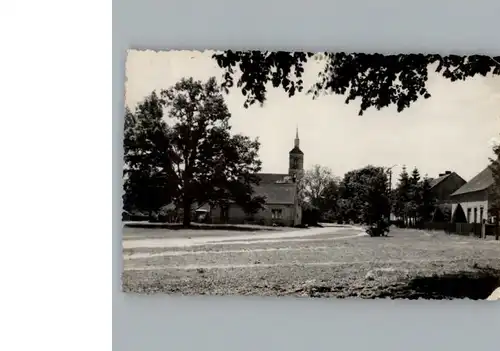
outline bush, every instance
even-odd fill
[[[390,230],[390,223],[384,220],[380,220],[370,226],[367,230],[367,233],[372,237],[388,236],[387,235]]]

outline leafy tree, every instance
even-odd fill
[[[261,209],[265,201],[263,197],[253,195],[253,185],[258,184],[259,180],[255,173],[259,171],[261,163],[258,159],[258,152],[260,145],[258,140],[252,140],[241,135],[230,136],[228,129],[213,134],[212,136],[200,151],[205,155],[205,160],[203,164],[203,173],[212,175],[204,179],[200,179],[199,187],[205,191],[199,193],[197,199],[201,202],[208,202],[212,205],[218,206],[222,208],[226,207],[232,202],[239,204],[248,215],[252,216]]]
[[[340,189],[339,184],[340,180],[335,179],[331,179],[323,190],[321,198],[319,202],[318,206],[321,212],[321,216],[325,219],[331,221],[338,218],[338,214],[339,210],[338,205],[338,201],[340,197]]]
[[[492,204],[490,210],[490,214],[496,217],[497,224],[500,216],[500,144],[498,144],[493,147],[494,157],[490,159],[490,168],[492,172],[494,183],[491,189],[491,194]]]
[[[138,105],[134,114],[127,108],[125,118],[124,149],[125,153],[124,182],[124,207],[130,209],[140,209],[151,214],[163,206],[172,202],[182,207],[184,225],[189,225],[191,220],[191,209],[194,202],[217,204],[235,202],[242,205],[245,211],[252,213],[258,211],[264,200],[259,197],[254,197],[252,185],[258,183],[254,173],[259,172],[261,163],[258,159],[259,142],[240,135],[231,135],[228,120],[230,116],[214,77],[204,83],[190,79],[183,79],[172,87],[161,92],[160,97],[154,92]],[[170,125],[166,124],[164,113],[165,109],[168,114]]]
[[[126,109],[124,129],[124,192],[123,200],[125,209],[144,211],[151,215],[162,206],[166,204],[176,196],[177,188],[175,181],[171,177],[173,173],[172,164],[170,160],[172,156],[168,137],[168,128],[163,119],[163,112],[161,101],[154,91],[138,105],[134,113]]]
[[[333,202],[336,202],[336,198],[332,199],[331,197],[335,195],[336,180],[333,175],[331,170],[329,168],[318,165],[314,165],[311,169],[306,171],[298,184],[300,197],[303,204],[307,203],[309,205],[317,209],[321,212],[327,209],[324,207],[327,206]],[[327,195],[331,198],[326,198]]]
[[[345,187],[341,184],[339,189],[341,194],[337,202],[336,207],[337,210],[335,214],[336,219],[339,224],[345,223],[349,223],[351,221],[360,223],[357,219],[357,213],[353,206],[353,202],[347,196],[344,191]]]
[[[129,166],[126,158],[131,146],[133,138],[134,132],[134,127],[136,122],[135,117],[127,106],[125,110],[124,125],[124,155],[125,163],[123,169],[123,187],[124,193],[122,197],[123,201],[123,209],[129,211],[133,210],[135,206],[135,196],[137,196],[134,192],[133,183],[129,180],[128,171]]]
[[[340,203],[345,213],[349,213],[346,219],[355,221],[368,226],[368,233],[373,236],[380,236],[389,231],[389,224],[390,202],[388,188],[388,178],[384,168],[370,165],[358,170],[351,171],[346,173],[342,181],[342,200]]]
[[[261,163],[257,157],[260,143],[256,140],[252,141],[247,137],[240,135],[231,136],[229,122],[230,114],[214,77],[204,83],[190,79],[183,79],[170,88],[161,91],[161,102],[167,109],[172,131],[170,138],[170,143],[173,153],[171,160],[173,164],[173,175],[174,183],[178,184],[178,194],[177,201],[183,208],[183,226],[189,226],[191,219],[191,207],[194,202],[202,203],[207,201],[212,203],[233,201],[251,207],[246,210],[253,211],[262,203],[262,199],[253,199],[252,194],[252,184],[258,183],[255,175],[261,168]]]
[[[395,104],[399,113],[421,97],[430,99],[431,95],[426,86],[430,64],[437,64],[436,72],[452,81],[462,80],[479,75],[485,76],[489,73],[500,75],[500,57],[492,57],[481,55],[460,56],[456,55],[443,56],[435,54],[407,54],[391,55],[352,53],[317,53],[304,52],[234,51],[229,50],[212,55],[220,68],[224,69],[223,86],[226,92],[234,85],[235,75],[239,75],[236,85],[247,98],[243,106],[247,107],[257,102],[263,104],[266,99],[266,85],[271,82],[274,87],[280,87],[291,97],[304,90],[303,81],[304,65],[311,59],[325,60],[325,69],[319,76],[317,82],[307,91],[315,98],[324,93],[333,93],[347,96],[345,102],[348,103],[358,98],[361,100],[359,115],[370,108],[380,109]]]

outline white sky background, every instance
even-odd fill
[[[261,172],[286,173],[288,169],[288,153],[293,146],[296,125],[299,126],[300,146],[304,154],[304,166],[306,170],[316,163],[328,167],[340,178],[345,172],[371,164],[377,166],[394,167],[394,183],[404,163],[410,170],[416,165],[422,175],[436,176],[446,170],[455,171],[467,181],[487,166],[491,151],[492,140],[497,139],[500,131],[500,77],[477,77],[461,82],[451,82],[430,71],[427,88],[433,97],[426,100],[422,98],[400,114],[394,106],[380,110],[371,109],[358,117],[359,101],[344,104],[345,96],[327,95],[315,100],[304,93],[317,79],[317,74],[325,64],[311,61],[306,64],[304,77],[305,91],[290,99],[282,89],[268,88],[267,100],[263,108],[257,104],[247,109],[243,108],[244,98],[240,91],[234,89],[225,98],[232,116],[230,120],[233,133],[242,133],[253,138],[258,137],[261,143],[260,158],[263,163]],[[142,99],[153,91],[168,88],[184,77],[190,76],[205,81],[213,75],[220,81],[223,72],[211,57],[213,52],[183,51],[129,51],[126,67],[126,104],[133,110]]]

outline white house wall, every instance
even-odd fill
[[[468,208],[471,211],[469,223],[480,223],[480,208],[483,208],[483,219],[489,219],[488,208],[489,204],[488,200],[488,196],[487,192],[476,192],[474,193],[468,193],[459,195],[454,198],[454,203],[452,203],[452,214],[454,214],[459,204],[460,204],[463,210],[467,219]],[[477,208],[477,216],[476,221],[474,221],[474,208]]]
[[[462,202],[459,204],[461,205],[463,210],[466,217],[467,219],[467,213],[469,208],[471,212],[469,223],[480,223],[480,208],[483,208],[483,219],[487,219],[488,217],[488,203],[487,199],[482,201]],[[455,213],[455,211],[458,206],[459,205],[454,203],[453,205],[452,203],[452,213]],[[476,221],[474,221],[474,208],[477,208],[477,216]]]

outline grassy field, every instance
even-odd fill
[[[500,242],[469,237],[451,236],[438,232],[393,229],[389,237],[375,238],[364,236],[359,228],[332,228],[296,230],[290,233],[283,231],[258,231],[202,230],[198,229],[180,230],[125,228],[124,239],[124,262],[123,285],[125,291],[143,293],[153,293],[241,295],[333,297],[394,298],[463,298],[484,299],[500,284]]]

